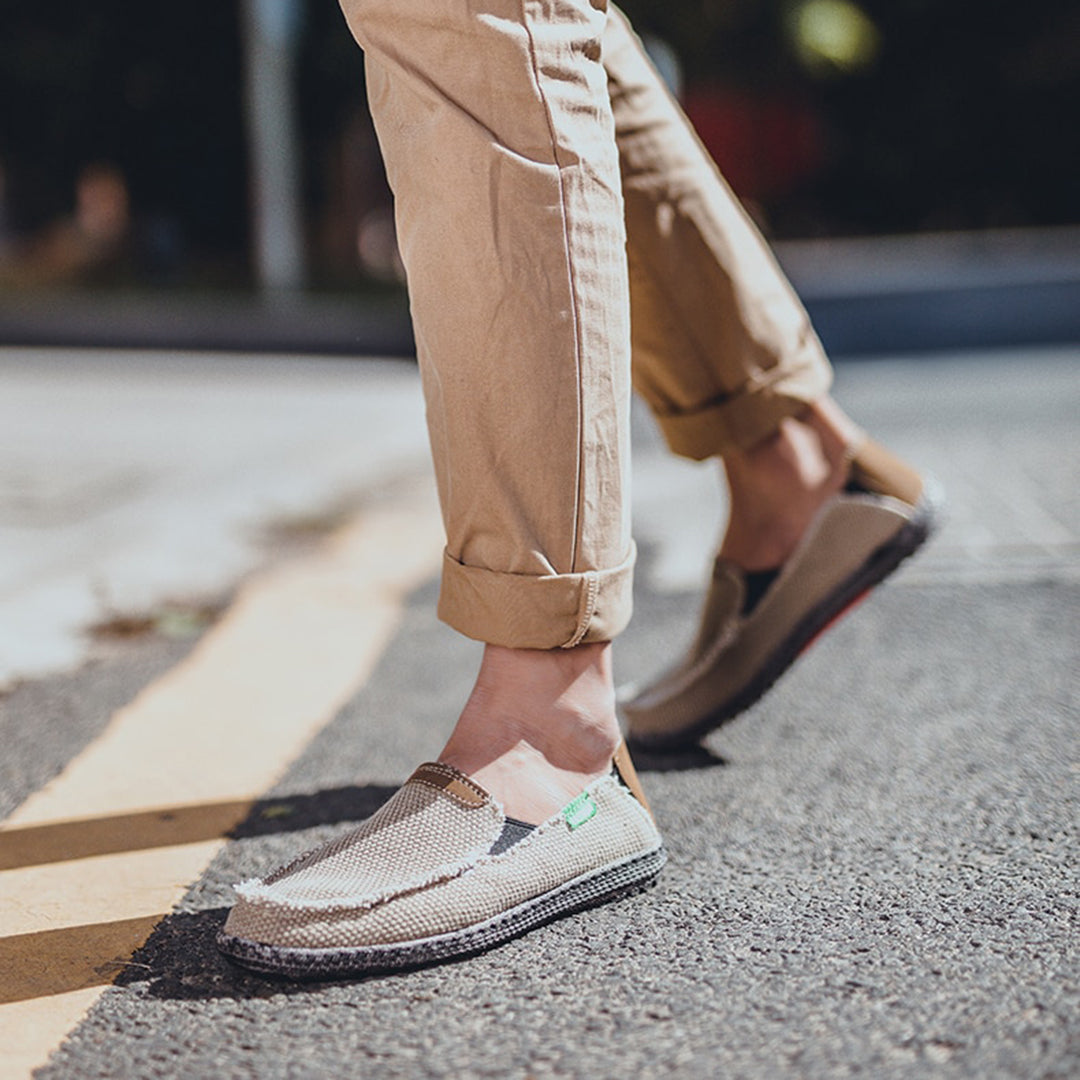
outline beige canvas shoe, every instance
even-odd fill
[[[826,628],[921,546],[933,531],[940,513],[940,496],[916,472],[879,445],[867,440],[853,456],[848,487],[823,508],[792,555],[753,606],[747,604],[747,574],[734,564],[717,558],[696,639],[687,656],[648,686],[623,690],[620,703],[631,745],[656,750],[673,749],[694,742],[755,703]]]
[[[651,884],[666,860],[664,848],[624,747],[619,750],[614,773],[595,782],[556,815],[536,827],[508,820],[492,797],[469,778],[444,763],[423,764],[383,807],[356,829],[266,876],[236,885],[239,898],[218,938],[218,947],[229,959],[258,972],[297,978],[329,978],[405,968],[447,960],[486,950],[558,917],[617,898]]]

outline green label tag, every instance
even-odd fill
[[[563,809],[562,815],[572,831],[575,830],[596,815],[598,811],[597,805],[590,795],[586,792],[578,796]]]

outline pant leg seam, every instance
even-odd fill
[[[528,41],[530,61],[538,96],[543,109],[551,143],[552,160],[556,170],[572,318],[577,396],[577,448],[574,508],[569,566],[569,573],[576,573],[581,526],[583,474],[584,468],[584,396],[582,368],[580,314],[577,297],[577,283],[573,260],[567,211],[566,193],[552,113],[541,80],[535,40],[530,26],[526,0],[520,0],[522,22]]]
[[[599,590],[599,575],[594,572],[586,572],[585,577],[585,587],[582,608],[579,613],[575,634],[562,648],[573,648],[580,644],[587,633],[595,613]]]

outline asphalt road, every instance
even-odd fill
[[[1078,657],[1080,590],[1077,353],[1067,351],[854,365],[842,369],[839,395],[874,433],[940,475],[951,494],[952,518],[933,548],[826,636],[760,704],[682,759],[638,762],[671,853],[670,864],[650,893],[548,926],[481,957],[446,967],[350,983],[295,985],[241,975],[218,957],[212,939],[230,901],[229,885],[361,820],[440,744],[475,670],[478,649],[435,622],[433,582],[415,593],[375,672],[295,761],[38,1076],[66,1080],[115,1077],[834,1077],[841,1076],[1070,1077],[1080,1072],[1080,763]],[[648,428],[639,422],[638,533],[642,551],[635,622],[620,641],[616,663],[623,679],[657,668],[691,632],[698,580],[720,515],[711,471],[667,464]],[[24,683],[0,701],[0,731],[13,752],[0,776],[9,809],[89,742],[118,704],[179,660],[191,645],[150,636],[114,649],[80,672]],[[32,732],[47,713],[53,734],[36,745]]]

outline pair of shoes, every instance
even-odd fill
[[[594,782],[560,812],[536,827],[508,819],[494,799],[470,778],[443,763],[423,764],[380,810],[354,830],[266,876],[236,885],[239,898],[218,938],[219,949],[232,960],[257,972],[295,978],[327,978],[394,970],[449,960],[486,950],[556,918],[636,891],[652,883],[666,860],[663,845],[624,746],[620,748],[612,773]]]
[[[717,558],[696,639],[687,656],[646,688],[627,687],[619,696],[631,747],[654,751],[672,750],[697,741],[756,702],[818,636],[925,542],[939,521],[941,500],[936,487],[878,444],[867,440],[852,454],[847,488],[824,505],[792,555],[775,575],[750,575],[726,560]],[[769,578],[757,597],[752,594],[753,578]]]

